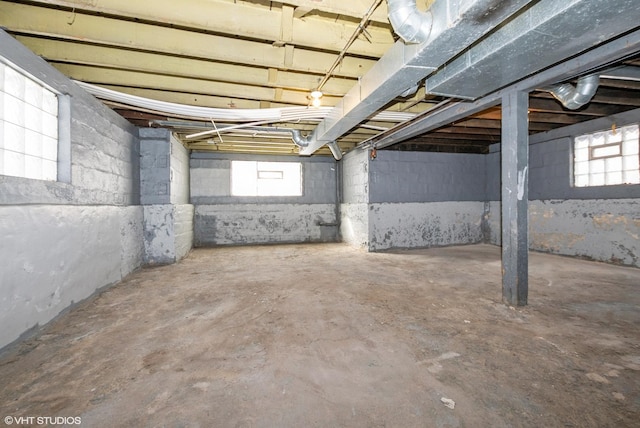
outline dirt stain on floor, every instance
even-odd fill
[[[4,353],[0,359],[0,416],[81,416],[82,426],[307,427],[638,427],[640,408],[640,270],[535,253],[530,254],[529,306],[515,309],[501,303],[500,248],[486,245],[369,254],[340,244],[322,244],[197,249],[176,265],[143,269],[47,326],[41,333]]]

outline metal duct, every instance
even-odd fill
[[[309,143],[308,138],[309,137],[302,137],[301,133],[299,130],[295,129],[291,129],[292,138],[294,143],[299,147],[307,147]]]
[[[599,0],[539,0],[526,10],[442,68],[427,78],[425,85],[427,93],[457,98],[476,99],[579,54],[638,27],[638,0],[610,0],[606,2]]]
[[[334,141],[327,144],[331,152],[336,160],[341,160],[342,156],[342,153],[340,148],[337,142],[335,141]]]
[[[483,36],[534,0],[436,0],[429,10],[433,18],[430,32],[426,40],[418,44],[406,44],[401,41],[396,42],[387,52],[331,110],[306,139],[309,144],[300,150],[300,155],[310,155],[323,146],[337,140],[343,135],[376,113],[392,100],[459,54]]]
[[[431,31],[433,19],[430,11],[424,12],[417,9],[416,0],[388,0],[388,14],[389,20],[396,34],[400,37],[407,43],[421,43],[427,40]]]
[[[599,85],[599,75],[593,73],[592,75],[584,76],[578,79],[577,85],[574,87],[571,83],[566,83],[548,86],[540,89],[550,93],[567,108],[571,110],[575,110],[590,102],[597,90]]]
[[[293,141],[298,147],[303,148],[308,146],[310,137],[309,136],[305,137],[302,136],[300,131],[295,129],[290,129]],[[327,143],[327,144],[332,154],[336,160],[340,160],[342,157],[342,152],[337,142],[335,141]]]

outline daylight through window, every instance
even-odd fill
[[[302,176],[301,163],[297,162],[269,162],[247,161],[232,161],[231,168],[231,192],[233,196],[302,196]]]
[[[0,61],[0,175],[4,175],[53,181],[57,179],[58,133],[58,102],[57,95],[52,91],[24,73]]]
[[[622,128],[582,135],[575,138],[574,143],[574,186],[579,187],[630,184],[640,184],[639,139],[639,128],[637,124],[623,127]]]

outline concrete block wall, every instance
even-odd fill
[[[167,264],[176,262],[186,255],[193,246],[193,229],[194,207],[189,202],[189,192],[190,182],[188,150],[166,129],[150,128],[139,128],[141,160],[140,178],[141,184],[141,200],[144,205],[144,240],[146,264]]]
[[[0,176],[0,308],[0,349],[36,328],[48,322],[74,304],[90,296],[98,290],[115,283],[142,265],[144,253],[142,223],[143,211],[140,205],[139,146],[136,128],[69,80],[0,29],[0,55],[30,73],[56,90],[70,96],[70,111],[68,153],[60,158],[61,168],[71,171],[64,183]]]
[[[368,249],[370,240],[369,217],[369,153],[365,150],[354,150],[344,155],[341,161],[341,192],[342,198],[340,206],[340,232],[343,241],[356,248]]]
[[[369,203],[396,203],[466,201],[485,201],[485,184],[486,166],[483,155],[427,152],[408,152],[379,150],[375,159],[370,161],[370,184]]]
[[[463,245],[483,242],[484,237],[482,225],[484,210],[484,202],[478,201],[448,201],[446,202],[409,203],[379,203],[370,205],[370,222],[373,226],[371,232],[370,251],[383,250],[393,248],[422,248],[455,245]]]
[[[529,247],[534,250],[558,254],[583,257],[595,260],[640,267],[640,185],[601,186],[577,188],[572,186],[572,142],[574,136],[611,128],[613,122],[619,127],[632,123],[638,123],[640,109],[606,118],[595,120],[532,136],[530,143],[529,194]],[[489,202],[487,221],[491,243],[501,245],[500,206],[500,160],[499,145],[495,145],[486,159],[488,172],[487,191]]]
[[[332,158],[324,157],[303,158],[284,156],[254,156],[208,153],[193,153],[191,157],[191,201],[195,208],[194,231],[194,241],[196,246],[313,242],[334,242],[338,240],[338,220],[336,182],[336,163]],[[231,162],[234,160],[302,162],[303,180],[303,195],[294,197],[239,197],[231,195]]]
[[[343,239],[353,245],[372,251],[394,248],[414,248],[477,243],[484,240],[483,216],[485,208],[486,190],[484,182],[486,174],[486,163],[483,155],[384,151],[379,151],[373,160],[368,151],[356,151],[346,155],[343,160],[343,180],[342,229]]]

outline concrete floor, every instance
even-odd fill
[[[484,245],[371,254],[339,244],[198,249],[177,265],[145,269],[58,319],[37,336],[4,353],[0,361],[0,416],[79,416],[83,426],[252,427],[635,427],[640,426],[640,270],[536,253],[530,255],[530,306],[512,309],[501,303],[500,248]],[[442,398],[454,400],[454,409],[447,407]]]

